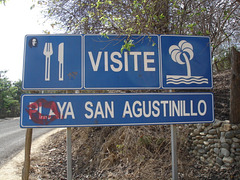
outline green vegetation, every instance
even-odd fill
[[[10,82],[6,76],[5,77],[6,71],[1,71],[0,84],[0,118],[9,117],[14,117],[19,116],[20,112],[20,97],[23,92],[21,89],[21,85],[22,83],[20,80],[16,82]]]
[[[0,4],[4,4],[5,5],[6,0],[0,0]]]

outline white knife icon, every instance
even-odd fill
[[[58,54],[59,68],[59,81],[63,81],[64,73],[64,43],[60,43],[58,47]]]

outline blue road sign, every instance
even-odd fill
[[[131,93],[129,94],[48,94],[44,95],[40,94],[32,95],[34,94],[23,95],[21,101],[21,111],[20,126],[23,128],[50,127],[52,128],[57,127],[94,126],[109,126],[132,125],[149,125],[168,124],[191,123],[212,123],[214,119],[213,93],[168,93],[156,94],[158,93],[140,94]]]
[[[82,35],[70,35],[66,36],[56,35],[30,35],[25,37],[24,65],[23,70],[23,89],[74,89],[78,89],[82,88],[81,82],[82,78],[82,64],[82,51],[81,53],[82,45]]]
[[[159,45],[159,38],[157,35],[145,36],[131,36],[128,40],[128,36],[109,35],[108,38],[98,35],[85,35],[84,37],[85,41],[84,46],[85,50],[84,51],[85,56],[84,60],[84,68],[85,74],[84,83],[84,88],[89,89],[156,89],[160,88]],[[124,41],[128,41],[132,42],[135,46],[131,47],[131,51],[124,50],[121,52],[122,45],[124,45]]]
[[[156,35],[146,36],[139,35],[129,37],[125,36],[110,35],[106,37],[98,35],[28,35],[25,39],[24,63],[23,76],[23,89],[30,90],[51,89],[149,89],[158,89],[162,88],[171,89],[208,89],[212,88],[212,73],[210,47],[210,41],[208,37],[194,36],[174,36],[164,35],[160,36]],[[129,51],[122,48],[126,41],[133,45]]]
[[[197,36],[185,36],[165,35],[161,35],[160,38],[161,55],[162,71],[162,87],[168,89],[208,89],[212,88],[212,68],[210,48],[210,41],[209,37]]]

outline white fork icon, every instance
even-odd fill
[[[50,56],[53,54],[52,43],[45,43],[43,54],[45,55],[45,81],[50,81]]]

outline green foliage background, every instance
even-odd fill
[[[20,100],[21,94],[24,92],[21,90],[21,86],[22,82],[20,80],[15,82],[13,82],[9,81],[7,77],[5,75],[6,71],[5,70],[2,74],[1,72],[0,83],[0,118],[11,117],[16,117],[20,115]]]

